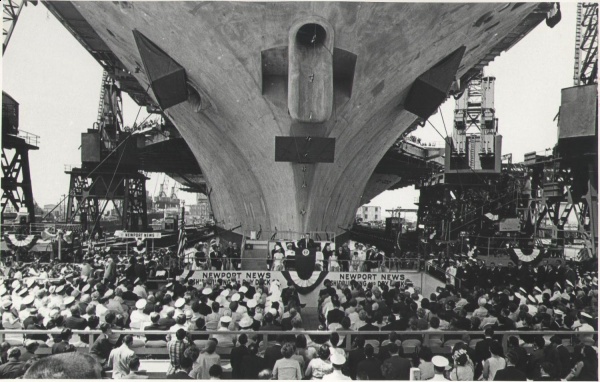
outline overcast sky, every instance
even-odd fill
[[[3,89],[20,103],[20,129],[42,136],[39,150],[30,153],[34,197],[40,205],[56,203],[68,192],[69,178],[64,172],[64,165],[77,165],[81,164],[80,155],[81,133],[90,128],[96,120],[102,72],[102,68],[62,25],[41,5],[27,6],[22,13],[2,61],[3,77]],[[496,76],[495,106],[499,124],[499,132],[503,137],[503,153],[513,153],[513,161],[522,161],[524,153],[543,150],[555,145],[557,139],[556,116],[560,103],[560,89],[572,86],[576,15],[576,3],[561,3],[562,21],[552,29],[542,23],[508,52],[504,52],[484,70],[485,75]],[[414,198],[418,197],[418,191],[410,188],[384,193],[369,203],[387,209],[396,207],[413,208]],[[124,100],[124,114],[126,125],[132,124],[140,108],[125,95]],[[454,104],[453,98],[441,107],[447,130],[451,134]],[[426,141],[442,141],[441,137],[427,124],[414,134]],[[157,183],[163,180],[163,175],[154,174],[146,189],[153,194],[158,190]],[[440,116],[436,115],[429,120],[445,136],[444,128]],[[195,195],[179,192],[188,205],[195,204]],[[138,122],[145,118],[145,110],[141,110]]]

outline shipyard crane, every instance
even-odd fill
[[[576,41],[574,65],[574,86],[593,84],[597,83],[598,37],[598,3],[592,2],[586,3],[577,3],[577,18]]]
[[[25,0],[21,1],[7,0],[3,0],[3,35],[4,39],[3,44],[3,55],[5,52],[7,47],[17,22],[23,8],[29,3],[35,6],[39,2],[36,0],[31,0],[29,1]]]

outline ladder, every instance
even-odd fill
[[[97,121],[98,125],[100,125],[102,120],[104,109],[104,100],[106,89],[106,85],[108,77],[108,73],[105,69],[103,72],[99,101],[98,110]]]

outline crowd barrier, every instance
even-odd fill
[[[466,335],[469,335],[468,345],[474,348],[476,343],[484,338],[482,331],[400,331],[396,332],[398,336],[397,344],[403,348],[405,356],[409,355],[422,346],[429,346],[434,354],[446,355],[450,354],[452,347]],[[573,346],[582,341],[587,344],[597,346],[598,331],[497,331],[494,336],[502,345],[505,351],[509,350],[507,346],[509,336],[516,336],[520,338],[537,336],[542,335],[549,342],[550,337],[557,335],[563,337],[563,343],[571,352]],[[188,332],[188,336],[208,336],[212,334],[221,336],[229,334],[236,335],[245,334],[260,341],[260,349],[262,353],[273,342],[277,335],[292,336],[303,334],[310,336],[311,340],[318,344],[319,336],[324,344],[333,331],[318,331],[314,330],[296,332],[271,331],[194,331]],[[168,354],[166,342],[157,347],[155,343],[148,347],[141,338],[145,335],[175,335],[167,331],[112,330],[117,334],[140,336],[132,348],[136,354],[145,356],[164,355]],[[350,352],[354,338],[361,336],[366,337],[366,343],[372,344],[377,352],[380,346],[384,346],[391,331],[346,331],[338,330],[342,347]],[[22,335],[34,334],[58,335],[61,331],[45,330],[15,330],[0,330],[0,342],[8,341],[12,346],[21,346],[23,341]],[[98,330],[71,330],[76,335],[87,335],[89,339],[87,346],[77,347],[78,351],[88,352],[98,334],[102,332]],[[217,353],[227,359],[233,346],[217,346]],[[42,355],[51,355],[51,347],[40,347],[35,354]],[[533,346],[525,340],[524,347],[529,353],[533,351]],[[194,342],[202,349],[207,340],[195,340]]]

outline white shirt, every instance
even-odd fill
[[[148,323],[151,321],[149,315],[145,314],[144,312],[140,310],[136,310],[131,313],[130,322],[130,327],[133,329],[143,329],[143,328],[147,322]]]
[[[333,381],[342,380],[351,380],[351,378],[343,374],[340,370],[336,370],[334,369],[332,373],[323,376],[321,380],[329,380]]]

